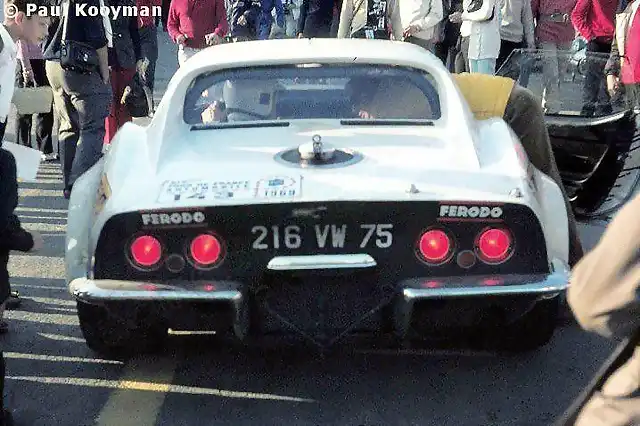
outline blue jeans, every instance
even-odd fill
[[[494,75],[495,71],[496,63],[496,59],[481,59],[477,60],[469,59],[469,65],[471,73],[478,73]]]

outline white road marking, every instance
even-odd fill
[[[105,364],[123,365],[123,362],[114,360],[99,359],[79,357],[36,354],[21,353],[15,352],[4,352],[4,357],[8,359],[25,359],[42,361],[59,362],[84,363]]]
[[[12,254],[9,261],[9,272],[11,277],[22,278],[47,279],[59,279],[65,277],[65,267],[63,257],[58,257],[31,255]]]

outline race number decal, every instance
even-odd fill
[[[279,226],[266,226],[260,225],[251,227],[252,241],[251,245],[253,250],[268,250],[273,249],[296,250],[302,247],[319,250],[333,248],[357,247],[361,249],[375,248],[387,249],[393,246],[393,224],[363,224],[349,227],[345,224],[317,224],[311,227],[303,228],[297,225]]]

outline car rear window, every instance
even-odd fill
[[[184,121],[190,125],[244,121],[320,119],[367,119],[434,120],[441,117],[440,101],[436,84],[432,76],[424,71],[400,66],[299,64],[287,66],[275,66],[232,69],[199,75],[192,83],[186,95],[184,107]]]

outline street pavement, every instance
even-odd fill
[[[19,215],[26,228],[42,232],[46,248],[35,254],[13,254],[10,264],[13,287],[23,295],[22,307],[6,313],[12,330],[0,340],[7,362],[7,403],[14,411],[18,426],[96,426],[285,425],[344,425],[348,426],[461,425],[547,425],[572,401],[613,348],[608,341],[581,331],[573,321],[564,321],[551,344],[535,352],[515,357],[448,347],[438,349],[395,352],[380,350],[344,351],[324,359],[298,348],[243,351],[221,345],[209,336],[173,335],[168,349],[162,354],[138,357],[125,363],[99,358],[86,347],[78,326],[75,305],[65,286],[63,258],[67,202],[63,199],[59,164],[42,164],[37,183],[21,183]],[[160,97],[177,65],[175,50],[165,33],[161,33],[157,83]],[[583,227],[583,235],[588,247],[596,242],[602,230],[601,226]],[[8,130],[8,140],[13,139],[13,129]]]

